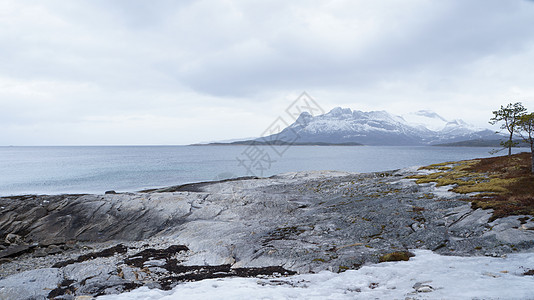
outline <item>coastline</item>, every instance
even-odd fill
[[[427,249],[439,254],[466,256],[499,256],[515,252],[532,251],[534,238],[533,221],[521,222],[522,216],[513,216],[490,221],[491,210],[473,209],[459,194],[443,193],[433,184],[416,184],[409,176],[426,173],[413,169],[359,174],[343,172],[292,172],[265,178],[248,178],[191,184],[142,192],[95,195],[51,195],[0,198],[4,212],[0,218],[0,229],[6,240],[1,256],[0,275],[0,293],[29,293],[46,297],[50,293],[30,284],[23,291],[12,282],[16,276],[32,277],[58,294],[92,295],[120,293],[143,286],[168,290],[183,281],[232,276],[251,276],[319,272],[325,270],[340,272],[379,262],[380,257],[389,253],[414,249]],[[61,281],[66,275],[68,282]]]
[[[52,147],[0,148],[0,196],[12,196],[29,194],[88,193],[103,193],[109,190],[120,192],[134,191],[195,182],[250,175],[244,167],[239,165],[236,159],[246,150],[248,146],[200,146],[196,147],[186,146],[129,147]],[[292,147],[281,155],[275,153],[271,146],[259,146],[265,152],[269,154],[274,161],[264,172],[256,172],[258,176],[270,176],[285,172],[315,170],[338,170],[363,173],[405,168],[416,165],[427,165],[444,161],[455,161],[480,157],[489,157],[491,148],[460,148],[420,146],[416,147],[372,146],[359,147],[342,146],[306,146]],[[286,149],[279,149],[280,154]],[[526,151],[524,148],[515,151]]]

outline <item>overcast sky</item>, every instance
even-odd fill
[[[181,144],[255,136],[260,135],[302,91],[307,91],[326,111],[338,106],[361,110],[386,110],[396,115],[428,108],[448,119],[460,118],[477,126],[486,127],[492,111],[502,104],[519,101],[534,112],[534,1],[520,0],[392,1],[287,1],[283,0],[257,1],[148,1],[129,0],[45,1],[0,0],[0,145],[62,145]]]

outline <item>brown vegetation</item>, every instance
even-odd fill
[[[383,255],[379,258],[379,262],[383,262],[400,261],[408,261],[410,257],[416,256],[412,253],[407,251],[397,251],[399,252],[394,252],[385,254]]]
[[[505,156],[438,164],[423,168],[437,171],[427,175],[412,176],[420,183],[436,182],[438,186],[452,185],[451,190],[458,193],[467,194],[474,193],[464,200],[472,202],[473,208],[494,209],[493,219],[513,215],[534,215],[534,177],[530,171],[531,167],[531,153],[520,153],[509,157]]]

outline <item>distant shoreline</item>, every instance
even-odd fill
[[[247,146],[251,145],[264,146],[337,146],[387,146],[385,145],[367,145],[355,142],[336,143],[322,142],[287,142],[278,140],[270,141],[244,140],[246,141],[224,142],[203,143],[191,144],[187,146]],[[500,144],[501,140],[473,139],[475,140],[469,140],[447,143],[424,145],[390,145],[393,146],[408,146],[406,147],[415,146],[442,147],[502,147]],[[523,142],[518,140],[518,146],[513,148],[522,148],[528,146]]]
[[[247,146],[251,145],[266,146],[366,146],[359,143],[350,142],[346,143],[337,143],[315,142],[297,142],[293,143],[280,141],[267,142],[253,141],[236,141],[238,142],[224,143],[218,143],[196,144],[192,144],[188,146]]]

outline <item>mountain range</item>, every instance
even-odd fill
[[[399,116],[391,114],[385,111],[373,111],[367,112],[346,108],[336,107],[329,112],[321,115],[313,116],[307,112],[302,112],[295,122],[278,133],[255,139],[231,143],[235,144],[247,144],[251,143],[270,144],[338,144],[353,145],[357,144],[370,145],[431,145],[453,143],[474,140],[496,140],[500,138],[493,130],[476,128],[459,119],[447,120],[435,112],[423,110]]]

